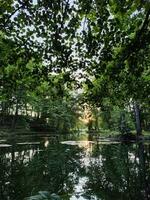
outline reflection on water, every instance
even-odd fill
[[[145,144],[141,143],[137,144],[95,144],[92,142],[85,141],[81,142],[71,141],[66,141],[59,143],[51,143],[47,137],[44,141],[16,142],[18,143],[10,142],[7,145],[5,140],[0,141],[0,167],[1,171],[0,176],[0,200],[22,200],[26,197],[37,194],[40,191],[48,191],[59,195],[63,200],[87,200],[85,199],[94,200],[141,200],[150,199],[150,144]]]

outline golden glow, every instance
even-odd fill
[[[93,121],[95,121],[95,120],[92,113],[90,108],[86,105],[84,108],[83,116],[78,119],[80,120],[85,124],[87,125],[88,124]]]
[[[49,141],[47,139],[44,144],[45,147],[48,147],[49,143]]]

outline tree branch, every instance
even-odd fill
[[[6,27],[8,23],[11,18],[11,16],[12,18],[14,14],[15,15],[20,9],[24,9],[25,7],[26,5],[27,7],[28,1],[27,0],[23,2],[22,5],[21,5],[10,14],[4,22],[2,26],[2,24],[0,24],[0,27],[6,28]],[[2,19],[1,22],[3,19],[2,17]]]
[[[3,27],[7,27],[6,26],[13,15],[15,15],[15,13],[17,13],[22,7],[23,9],[23,5],[22,5],[15,10],[8,16],[6,20],[3,24]],[[1,26],[2,26],[2,25],[1,24]]]

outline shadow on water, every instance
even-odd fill
[[[63,200],[83,200],[87,199],[104,200],[141,200],[150,199],[150,144],[139,143],[127,144],[112,144],[110,143],[100,144],[88,141],[64,141],[60,143],[50,141],[49,137],[46,137],[39,140],[21,141],[14,142],[9,141],[9,145],[5,140],[0,141],[0,167],[1,171],[0,176],[0,200],[22,200],[26,197],[37,194],[40,191],[49,191],[50,194],[54,193],[59,195]]]

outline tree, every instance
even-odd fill
[[[90,99],[98,104],[102,105],[106,97],[109,97],[111,102],[116,105],[124,104],[124,105],[132,101],[132,105],[134,105],[137,135],[141,134],[140,115],[140,106],[143,102],[147,102],[150,83],[149,84],[147,70],[149,67],[149,60],[147,56],[149,53],[149,20],[150,10],[148,2],[143,3],[136,1],[129,2],[111,1],[109,3],[106,1],[96,1],[95,7],[98,9],[96,13],[92,7],[87,11],[88,26],[89,27],[85,35],[87,47],[86,49],[88,57],[90,57],[91,62],[89,66],[89,70],[87,71],[90,75],[94,76],[93,81],[89,80],[88,82],[88,95]],[[95,61],[94,59],[96,55],[99,56]],[[101,26],[99,25],[99,21],[101,21]],[[98,45],[94,47],[93,43]],[[143,52],[145,56],[143,58]],[[89,49],[89,44],[91,44]]]
[[[143,101],[149,104],[147,101],[150,87],[149,80],[149,57],[149,37],[150,39],[149,25],[150,5],[148,1],[140,1],[136,0],[132,1],[106,0],[77,0],[73,1],[65,0],[51,2],[46,0],[32,1],[15,0],[2,3],[3,7],[2,19],[0,23],[1,28],[7,36],[13,40],[18,47],[23,49],[31,55],[38,55],[46,65],[41,72],[48,80],[48,74],[52,72],[66,74],[65,78],[67,82],[75,81],[75,72],[77,72],[79,78],[86,79],[85,83],[87,84],[91,99],[98,104],[102,104],[106,97],[109,97],[114,104],[121,105],[126,104],[132,100],[135,109],[136,117],[137,133],[141,134],[139,109]]]

